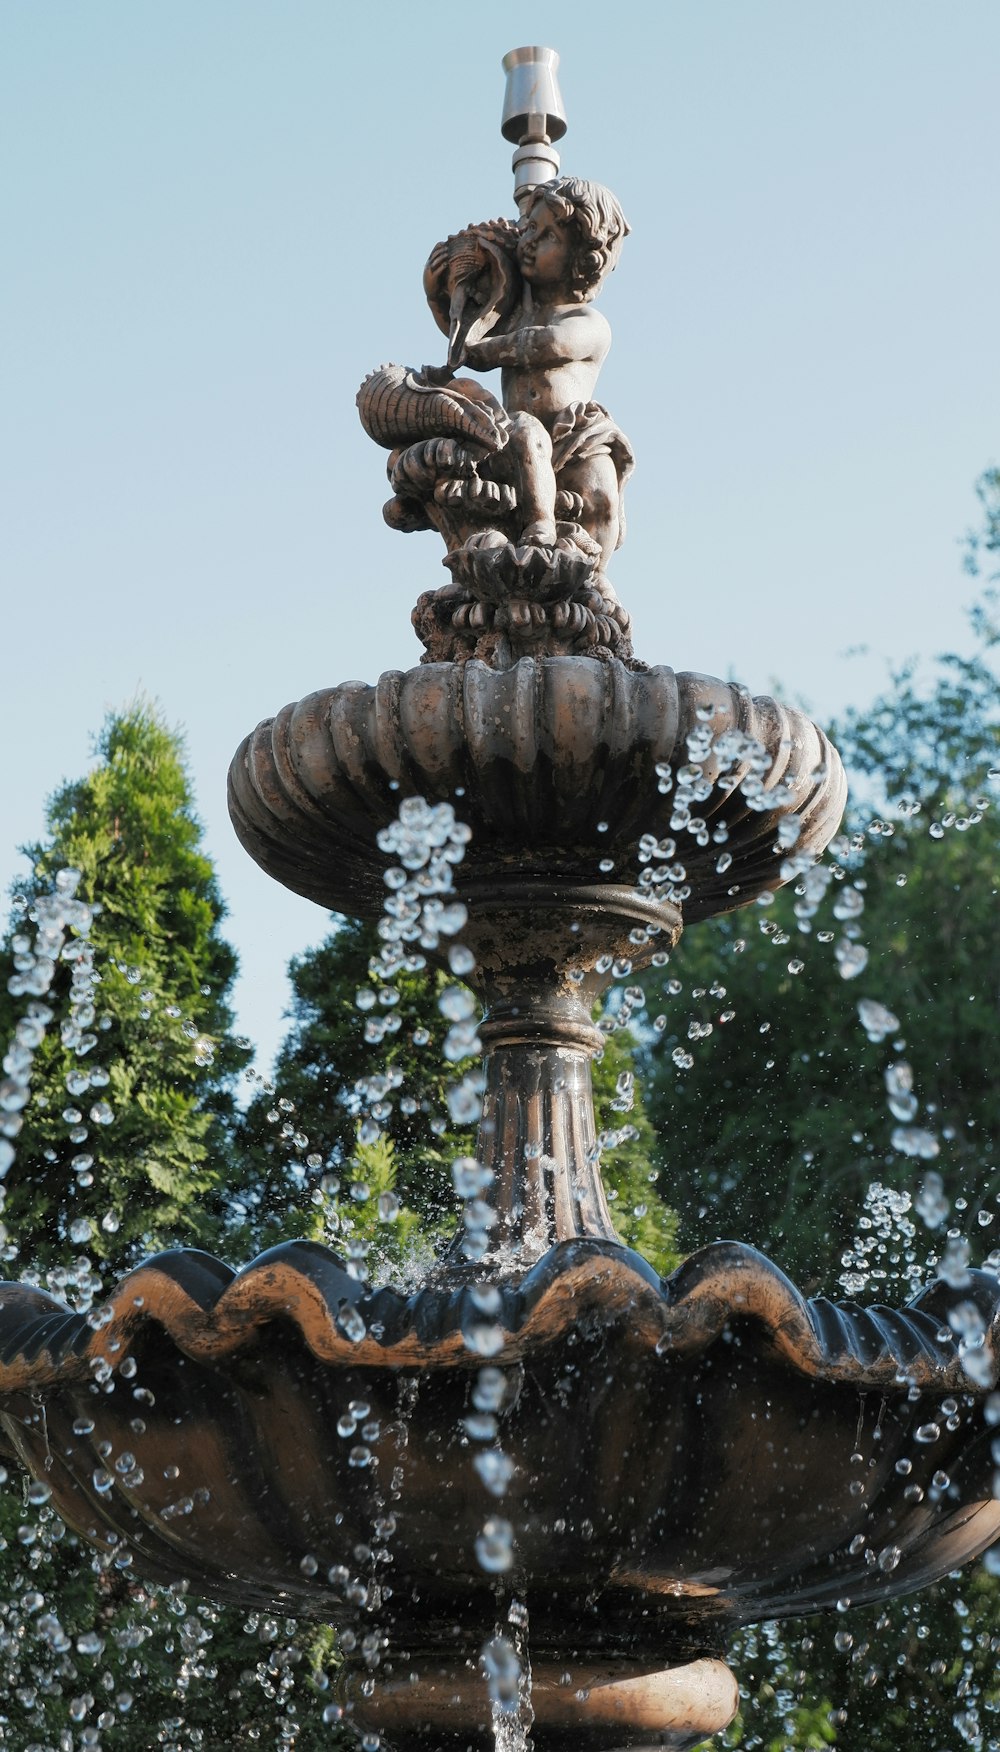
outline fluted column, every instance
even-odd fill
[[[623,885],[600,888],[567,883],[493,881],[468,883],[463,891],[470,912],[463,938],[475,955],[477,966],[470,978],[482,997],[485,1014],[479,1030],[485,1051],[485,1089],[476,1158],[494,1175],[486,1196],[497,1217],[490,1234],[490,1255],[520,1256],[528,1264],[556,1242],[581,1237],[618,1241],[601,1181],[590,1064],[606,1038],[592,1020],[593,1008],[614,977],[646,964],[657,948],[670,949],[681,933],[679,909]],[[455,1262],[465,1253],[461,1237],[451,1252]]]
[[[600,1178],[590,1061],[604,1039],[580,1001],[558,993],[534,993],[530,1005],[507,1001],[490,1012],[482,1030],[487,1051],[486,1084],[478,1150],[479,1160],[494,1173],[489,1198],[497,1214],[496,1243],[506,1249],[540,1251],[558,1241],[582,1235],[617,1240]]]

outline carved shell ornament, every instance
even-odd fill
[[[500,449],[506,441],[507,416],[501,405],[481,384],[471,379],[456,379],[449,387],[429,383],[414,369],[387,363],[365,378],[356,398],[364,430],[380,445],[391,449],[417,443],[433,437],[463,440],[491,451]]]
[[[467,347],[475,345],[510,315],[520,290],[520,277],[515,259],[520,229],[505,218],[474,225],[447,239],[442,248],[447,264],[443,292],[429,262],[424,275],[424,288],[433,317],[449,341],[448,364],[454,368],[461,364]]]

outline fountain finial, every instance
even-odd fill
[[[566,133],[567,121],[557,78],[559,55],[554,49],[538,46],[527,46],[512,50],[503,57],[506,85],[501,124],[502,136],[516,145],[512,163],[515,182],[515,200],[522,215],[526,213],[534,187],[558,177],[560,160],[553,143]]]

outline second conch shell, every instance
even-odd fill
[[[444,385],[429,383],[418,371],[389,363],[366,376],[356,397],[361,421],[370,438],[389,450],[433,437],[455,437],[497,452],[507,441],[508,418],[501,404],[480,384],[470,379],[456,379]]]

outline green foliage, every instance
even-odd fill
[[[807,1288],[834,1289],[842,1255],[862,1219],[865,1189],[874,1178],[915,1195],[928,1169],[940,1172],[953,1226],[967,1233],[975,1260],[996,1244],[1000,1095],[993,1073],[1000,980],[996,909],[1000,877],[1000,798],[995,778],[1000,738],[997,599],[988,571],[1000,551],[1000,473],[980,482],[985,528],[970,544],[971,568],[987,585],[970,618],[977,641],[971,656],[945,655],[928,675],[913,663],[901,668],[869,710],[850,713],[832,733],[864,795],[852,808],[850,846],[808,936],[798,931],[793,894],[783,891],[773,905],[691,933],[672,958],[668,974],[683,981],[663,1044],[649,1050],[648,1100],[655,1122],[680,1144],[670,1166],[687,1245],[729,1232],[769,1250]],[[762,1752],[799,1752],[829,1744],[872,1752],[939,1752],[954,1745],[993,1746],[992,1724],[999,1711],[1000,1583],[977,1566],[917,1596],[881,1608],[751,1630],[739,1638],[732,1658],[744,1682],[741,1712],[725,1743]],[[901,1040],[921,1108],[916,1122],[937,1135],[942,1153],[929,1161],[913,1160],[894,1149],[883,1075]],[[844,981],[822,930],[845,930],[833,913],[837,898],[852,887],[865,903],[858,927],[872,954],[858,978]],[[900,1300],[906,1246],[888,1239],[873,1263],[864,1299]],[[857,1001],[875,997],[899,1018],[899,1029],[872,1043],[859,1023]],[[677,1071],[671,1056],[691,1016],[714,1023],[690,1070]],[[917,1221],[917,1260],[940,1247],[941,1232]]]
[[[345,1188],[352,1182],[373,1183],[371,1160],[358,1159],[358,1127],[368,1104],[358,1085],[384,1071],[401,1080],[388,1097],[393,1107],[381,1125],[392,1150],[393,1188],[406,1208],[434,1235],[445,1235],[454,1224],[455,1202],[451,1178],[452,1159],[473,1150],[475,1129],[450,1121],[446,1089],[470,1064],[447,1065],[442,1053],[448,1026],[436,1001],[447,980],[441,972],[400,972],[390,988],[376,986],[369,977],[369,964],[380,944],[374,925],[336,918],[333,930],[317,948],[295,959],[288,970],[293,993],[289,1029],[275,1064],[274,1081],[256,1095],[238,1125],[239,1151],[249,1189],[243,1194],[243,1219],[256,1246],[292,1234],[323,1238],[322,1198],[314,1199],[322,1176],[335,1175]],[[376,990],[390,990],[398,997],[391,1014],[398,1027],[378,1047],[365,1041],[364,1015],[355,1001],[359,991],[375,997]],[[361,1224],[365,1210],[359,1208],[353,1219]],[[408,1218],[400,1233],[413,1233]]]
[[[250,1055],[233,1034],[228,998],[237,963],[220,930],[224,912],[212,866],[203,853],[179,739],[150,708],[140,704],[109,718],[97,745],[97,763],[87,778],[59,790],[49,807],[47,841],[32,852],[36,875],[19,896],[3,947],[0,1034],[9,1039],[34,1002],[54,1013],[31,1064],[32,1102],[3,1119],[17,1152],[6,1185],[7,1258],[42,1268],[54,1287],[83,1309],[143,1251],[179,1241],[212,1247],[222,1232],[232,1166],[233,1080]],[[0,1497],[0,1746],[64,1748],[68,1732],[97,1731],[109,1752],[142,1752],[171,1740],[170,1720],[187,1724],[176,1744],[249,1748],[271,1727],[286,1671],[301,1691],[317,1640],[311,1632],[299,1638],[294,1667],[268,1669],[276,1653],[292,1645],[283,1621],[259,1645],[259,1660],[243,1633],[243,1614],[169,1592],[159,1597],[131,1582],[127,1572],[85,1550],[45,1504],[27,1501],[27,1482],[18,1470]],[[32,962],[36,901],[68,867],[77,870],[94,922],[79,914],[42,998],[7,989]],[[89,943],[99,981],[77,1013],[76,1037],[63,1038],[59,1025],[69,1020],[70,979]],[[107,1101],[115,1117],[104,1125],[89,1116],[98,1101]],[[65,1081],[85,1074],[92,1086],[69,1093]],[[73,1158],[93,1155],[92,1171],[74,1173]],[[69,1236],[70,1225],[87,1221],[88,1241]]]
[[[633,1086],[630,1106],[618,1113],[620,1079],[634,1075],[636,1044],[631,1029],[608,1034],[602,1054],[593,1065],[595,1112],[599,1132],[607,1139],[600,1169],[616,1230],[626,1244],[642,1254],[662,1276],[670,1273],[680,1261],[677,1246],[678,1216],[661,1191],[660,1154],[657,1137],[647,1112],[643,1090],[637,1081]]]
[[[870,794],[852,813],[853,838],[832,863],[833,879],[807,934],[801,931],[794,907],[802,886],[782,889],[767,908],[756,907],[689,932],[670,959],[671,994],[651,986],[650,1005],[664,1008],[669,1024],[644,1053],[648,1108],[668,1159],[661,1188],[680,1209],[683,1239],[688,1248],[718,1235],[736,1235],[772,1252],[804,1286],[832,1286],[873,1178],[903,1191],[918,1191],[927,1165],[896,1151],[883,1077],[903,1039],[924,1126],[940,1136],[939,1168],[950,1197],[974,1195],[985,1229],[973,1224],[974,1241],[990,1236],[999,1184],[1000,1092],[992,1072],[1000,978],[996,899],[1000,883],[1000,795],[990,775],[1000,737],[1000,695],[990,634],[969,659],[962,659],[964,719],[955,710],[955,657],[945,657],[923,692],[906,667],[867,714],[852,713],[835,734],[850,772],[864,773]],[[862,998],[880,1002],[899,1019],[899,1027],[878,1043],[867,1038],[856,1007]],[[870,950],[868,966],[855,978],[843,979],[834,950],[852,931]],[[677,1068],[672,1052],[687,1047],[690,1023],[711,1023],[711,1035],[693,1044],[691,1068]],[[927,750],[941,746],[945,776],[927,770]],[[864,908],[855,923],[842,917],[847,902]]]
[[[730,1656],[741,1677],[741,1709],[721,1742],[706,1742],[697,1752],[713,1752],[717,1744],[747,1752],[818,1752],[831,1745],[849,1752],[942,1752],[960,1744],[987,1752],[997,1744],[989,1733],[1000,1708],[997,1656],[1000,1651],[1000,1585],[981,1567],[954,1576],[914,1597],[858,1611],[755,1627],[742,1632]]]
[[[265,1613],[248,1613],[189,1597],[182,1588],[158,1590],[137,1584],[107,1556],[92,1553],[44,1506],[26,1502],[26,1485],[19,1481],[0,1495],[0,1572],[4,1582],[0,1619],[0,1745],[14,1752],[61,1752],[91,1745],[101,1752],[148,1752],[157,1745],[185,1752],[251,1752],[251,1748],[282,1746],[282,1723],[299,1730],[286,1741],[300,1752],[329,1752],[339,1738],[323,1720],[337,1663],[331,1632]],[[99,1738],[66,1738],[87,1732]]]
[[[392,1154],[393,1188],[402,1202],[389,1254],[398,1258],[405,1242],[443,1243],[454,1231],[457,1207],[451,1176],[452,1161],[475,1150],[475,1126],[455,1123],[449,1115],[448,1088],[475,1068],[472,1059],[449,1064],[443,1054],[448,1025],[437,1004],[443,989],[456,981],[433,969],[399,974],[390,989],[399,995],[390,1012],[400,1026],[378,1046],[367,1043],[356,996],[388,989],[369,980],[369,965],[380,944],[374,925],[338,919],[333,932],[316,948],[293,961],[290,971],[293,994],[291,1025],[275,1066],[274,1082],[253,1099],[241,1124],[240,1159],[249,1167],[252,1192],[242,1195],[242,1217],[257,1246],[292,1232],[335,1242],[348,1222],[353,1234],[370,1236],[378,1251],[387,1249],[386,1229],[377,1219],[377,1181],[358,1141],[359,1118],[367,1107],[361,1085],[383,1072],[401,1079],[388,1096],[392,1108],[381,1121]],[[655,1192],[655,1138],[638,1092],[628,1112],[616,1113],[619,1079],[631,1069],[632,1036],[613,1033],[593,1070],[597,1120],[609,1144],[602,1171],[621,1237],[664,1272],[676,1264],[674,1215]],[[333,1173],[342,1183],[335,1232],[331,1235],[322,1185]],[[372,1197],[358,1201],[342,1196],[351,1183],[369,1184]]]
[[[51,889],[60,870],[80,872],[79,895],[93,905],[91,930],[72,929],[44,1003],[57,1017],[34,1055],[33,1098],[16,1141],[16,1159],[6,1182],[6,1219],[28,1259],[44,1265],[66,1256],[68,1224],[88,1222],[90,1255],[117,1274],[144,1252],[178,1240],[206,1242],[219,1228],[229,1167],[228,1136],[233,1114],[232,1082],[250,1054],[233,1036],[229,997],[237,959],[220,933],[224,910],[212,866],[203,853],[179,739],[145,703],[110,716],[97,743],[97,764],[85,779],[59,789],[48,808],[46,842],[31,850],[35,879],[16,899],[14,917],[1,950],[0,1035],[9,1040],[28,1003],[7,989],[32,936],[33,896]],[[75,1034],[66,1039],[72,957],[90,941],[96,982]],[[106,1101],[115,1118],[103,1124],[90,1116]]]

